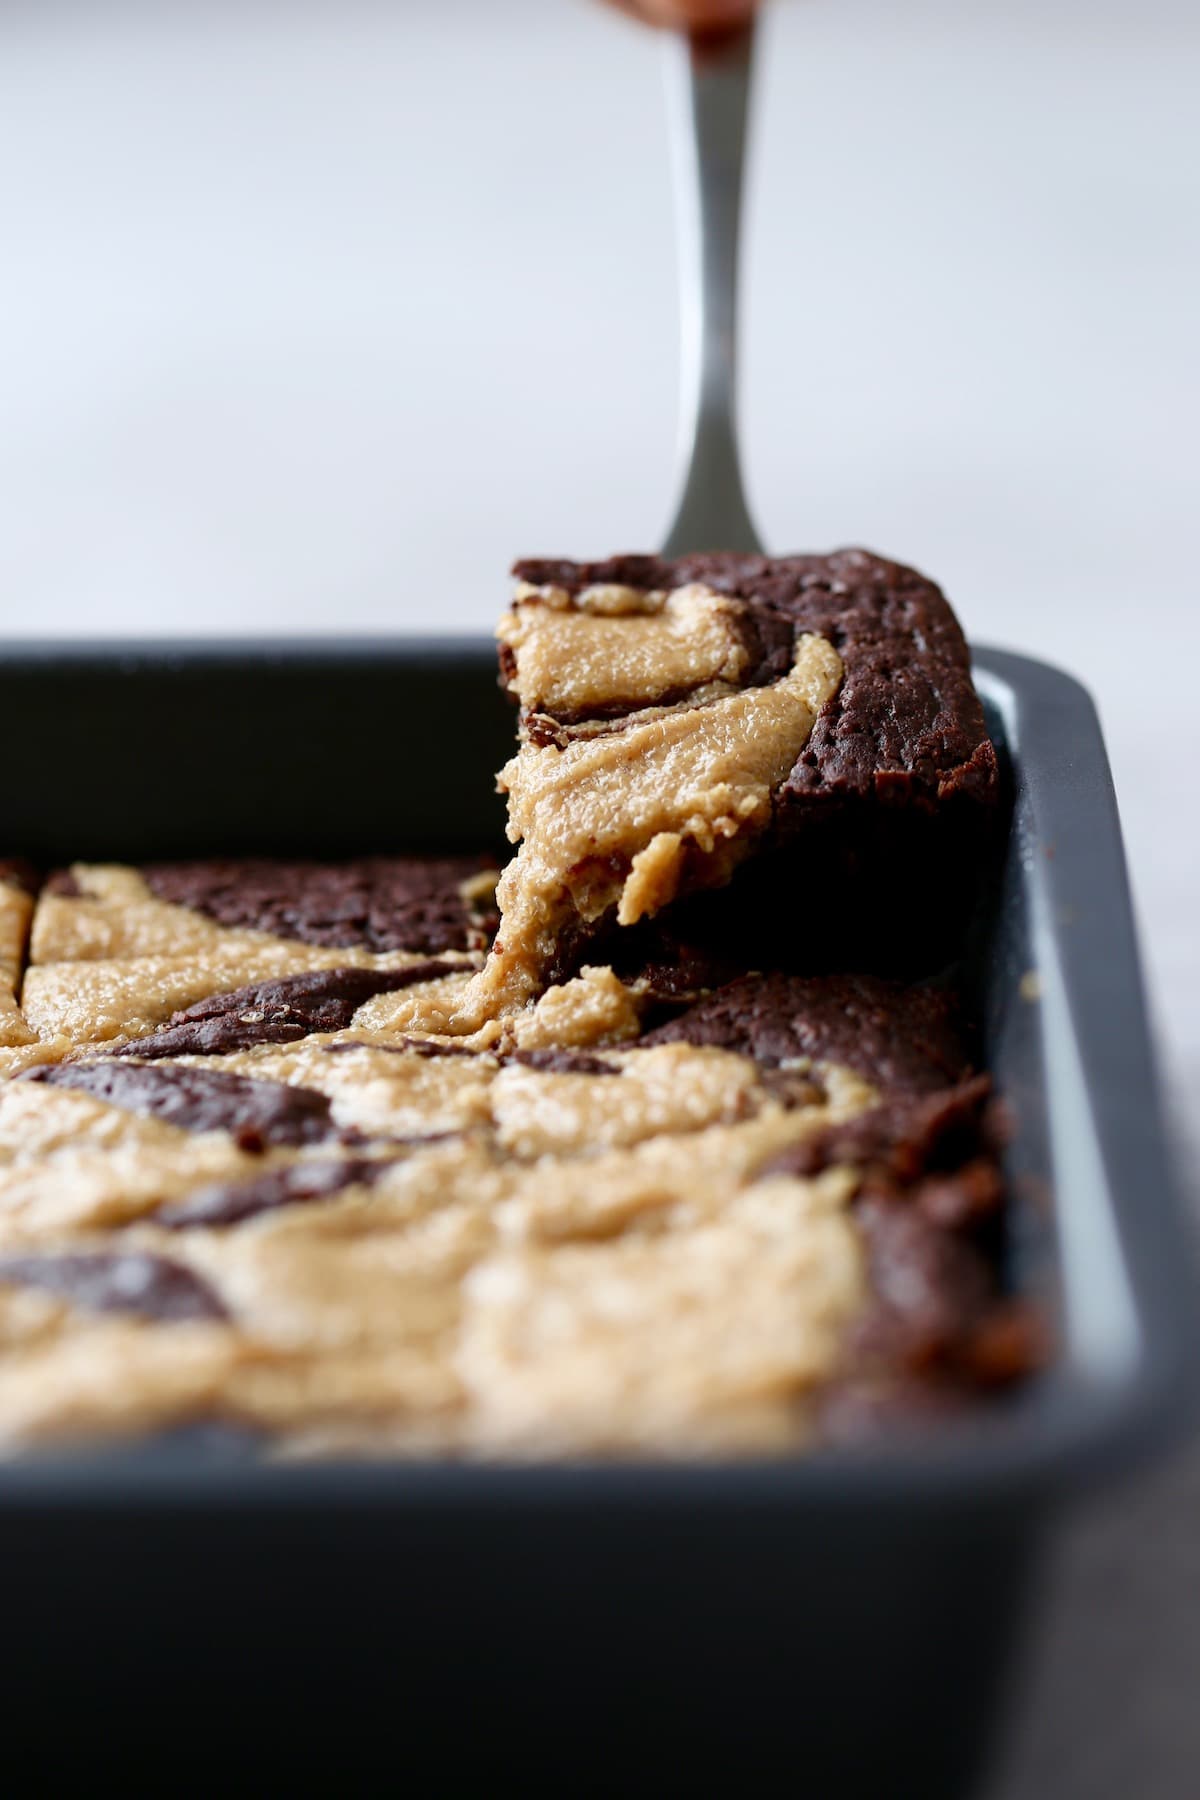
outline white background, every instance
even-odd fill
[[[11,635],[488,630],[515,553],[595,554],[654,545],[672,502],[676,354],[670,207],[657,48],[651,37],[584,0],[345,0],[195,4],[12,0],[0,10],[0,632]],[[1197,526],[1200,7],[1177,0],[794,0],[775,9],[764,49],[748,242],[744,418],[750,488],[774,549],[861,543],[915,562],[943,581],[972,635],[1056,660],[1082,675],[1100,698],[1178,1095],[1200,1098],[1199,848],[1188,810],[1200,760]],[[1200,1650],[1180,1585],[1196,1567],[1192,1501],[1173,1488],[1076,1542],[1059,1580],[1045,1693],[1012,1795],[1063,1794],[1068,1771],[1085,1769],[1079,1794],[1187,1794],[1194,1703],[1182,1682],[1181,1632]]]

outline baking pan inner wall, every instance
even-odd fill
[[[511,752],[515,717],[497,684],[494,646],[489,643],[402,645],[364,640],[345,645],[127,646],[22,647],[0,659],[0,724],[10,773],[0,803],[3,842],[44,863],[81,860],[111,861],[245,853],[334,855],[387,850],[503,846],[504,810],[492,778]]]

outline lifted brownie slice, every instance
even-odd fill
[[[803,800],[873,796],[881,802],[937,806],[956,796],[984,804],[996,796],[996,760],[970,674],[969,653],[960,627],[940,588],[914,570],[855,548],[823,556],[751,557],[712,552],[674,560],[631,555],[593,564],[530,560],[516,563],[517,599],[502,628],[504,677],[529,716],[539,715],[559,731],[692,696],[718,683],[761,686],[787,673],[796,635],[815,632],[829,641],[842,657],[843,675],[780,794],[786,812]],[[562,670],[554,680],[548,672],[552,641],[604,639],[609,653],[622,639],[617,620],[648,611],[658,625],[656,655],[622,668],[604,695],[596,673]],[[677,646],[669,665],[661,650],[664,643]],[[531,606],[542,614],[538,624],[526,615]]]
[[[502,924],[470,1002],[479,1019],[519,1010],[555,979],[610,918],[622,929],[654,916],[683,893],[722,887],[769,832],[777,792],[789,776],[823,708],[837,690],[844,670],[836,649],[817,632],[789,632],[778,676],[759,682],[743,606],[697,585],[670,593],[592,586],[573,599],[559,588],[521,599],[499,631],[514,660],[512,678],[525,706],[521,747],[498,777],[508,797],[508,836],[521,847],[496,886]],[[571,723],[543,734],[529,708],[553,703]]]
[[[871,963],[917,967],[941,949],[968,914],[998,800],[999,774],[959,624],[939,588],[915,571],[856,549],[824,556],[748,557],[714,553],[675,560],[630,555],[598,563],[520,561],[515,603],[500,625],[502,680],[521,703],[522,755],[506,770],[512,835],[526,834],[544,787],[560,789],[568,770],[542,764],[556,752],[575,761],[593,785],[601,759],[616,760],[622,741],[638,759],[665,737],[700,741],[710,778],[688,765],[677,818],[651,824],[622,849],[605,842],[604,870],[592,860],[555,872],[570,891],[577,916],[559,928],[558,976],[592,950],[597,932],[655,919],[664,906],[694,892],[732,887],[729,920],[723,895],[714,920],[701,912],[698,945],[705,955],[752,920],[756,962],[792,967]],[[727,754],[722,713],[745,709],[747,744],[774,741],[746,782]],[[775,699],[816,654],[822,677],[807,684],[816,713],[807,727],[794,713],[777,722]],[[649,966],[665,962],[652,932],[638,953]],[[631,958],[606,938],[602,952],[624,970]]]

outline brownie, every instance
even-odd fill
[[[495,926],[495,912],[487,900],[472,905],[462,889],[493,867],[488,857],[422,858],[407,856],[362,858],[339,863],[254,858],[155,863],[142,866],[141,875],[157,898],[190,908],[225,926],[257,930],[315,945],[341,947],[355,945],[374,952],[405,950],[426,953],[483,948]]]
[[[26,1071],[19,1079],[83,1092],[116,1108],[150,1117],[190,1132],[227,1131],[243,1150],[258,1151],[270,1145],[301,1146],[339,1137],[327,1096],[297,1085],[263,1080],[184,1064],[94,1063],[80,1062],[41,1066]]]
[[[794,966],[797,914],[830,968],[857,963],[904,975],[934,968],[967,926],[996,835],[1001,773],[971,676],[968,648],[954,613],[936,585],[910,568],[854,548],[822,556],[750,557],[712,553],[671,560],[633,554],[585,564],[539,558],[518,562],[515,620],[542,595],[573,606],[609,588],[658,598],[696,587],[727,599],[745,654],[737,686],[768,686],[786,673],[798,642],[813,633],[836,649],[844,672],[797,757],[774,791],[770,829],[720,892],[690,901],[691,917],[644,922],[635,947],[603,919],[565,938],[557,975],[600,957],[626,972],[640,963],[654,992],[695,992],[688,966],[722,972],[722,955],[750,930],[770,966]],[[642,701],[563,709],[541,699],[521,711],[526,741],[564,745],[612,720],[640,718]],[[519,686],[520,649],[501,644],[502,680],[514,693]],[[657,706],[688,704],[688,694],[675,690],[654,695]],[[711,683],[691,695],[705,705]]]
[[[342,1029],[359,1008],[411,986],[479,965],[494,924],[494,873],[483,858],[408,857],[367,858],[347,864],[246,859],[130,867],[79,863],[52,873],[40,891],[33,917],[30,964],[23,983],[23,1014],[40,1040],[69,1041],[74,1049],[139,1055],[220,1054]],[[17,909],[34,905],[17,890],[0,888],[0,911]],[[0,916],[0,962],[4,957],[4,919]]]
[[[801,1058],[842,1063],[855,1069],[890,1094],[928,1093],[962,1077],[971,1066],[957,996],[945,987],[903,984],[863,975],[800,977],[777,973],[742,976],[643,1036],[644,1044],[683,1042],[730,1050],[772,1067]]]
[[[342,968],[314,971],[255,984],[212,996],[174,1014],[165,1027],[116,1047],[113,1055],[152,1059],[180,1055],[217,1055],[262,1044],[293,1042],[313,1032],[334,1032],[349,1026],[358,1008],[378,994],[393,992],[452,973],[457,965],[430,957],[400,969]]]

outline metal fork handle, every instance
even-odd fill
[[[744,495],[737,442],[736,391],[738,271],[743,168],[755,25],[752,18],[745,26],[716,40],[670,34],[667,47],[679,270],[681,345],[680,459],[683,471],[681,497],[662,551],[671,556],[711,548],[756,553],[762,550]]]

